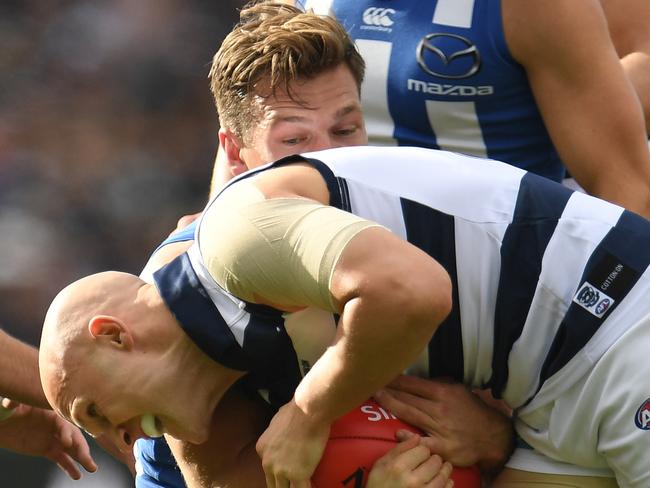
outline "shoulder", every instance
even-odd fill
[[[528,0],[502,0],[502,10],[504,29],[508,45],[514,57],[524,66],[537,60],[551,59],[574,51],[588,43],[593,43],[605,33],[608,37],[606,20],[600,2],[596,0],[540,0],[532,2]]]
[[[251,182],[264,198],[268,199],[273,198],[305,198],[325,204],[329,204],[329,193],[326,182],[320,172],[313,165],[306,163],[294,163],[271,168],[256,175]]]

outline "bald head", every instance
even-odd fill
[[[143,434],[143,418],[154,418],[158,429],[178,438],[198,443],[205,441],[214,408],[224,393],[244,373],[221,366],[204,353],[184,332],[154,286],[126,273],[107,272],[89,276],[71,284],[58,294],[48,310],[43,329],[39,359],[41,379],[46,398],[58,413],[93,435],[109,434],[118,447],[130,450],[134,439]]]
[[[120,330],[113,328],[103,330],[99,328],[112,320],[118,324],[129,323],[137,312],[138,295],[140,290],[145,283],[133,275],[117,272],[105,272],[88,276],[70,284],[55,297],[47,312],[42,332],[39,357],[41,379],[48,401],[55,407],[60,390],[68,383],[70,376],[94,358],[88,354],[96,341],[91,340],[103,332],[118,334],[118,340]]]

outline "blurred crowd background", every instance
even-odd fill
[[[216,135],[218,124],[207,78],[213,54],[236,20],[242,0],[1,0],[0,5],[0,325],[12,335],[37,345],[44,313],[55,293],[72,280],[90,273],[110,269],[139,273],[150,252],[174,227],[179,216],[201,210],[207,196],[212,163],[218,142]],[[84,482],[61,481],[55,467],[45,461],[22,458],[0,450],[1,487],[110,487],[133,486],[124,472],[99,459],[105,474],[86,477]]]

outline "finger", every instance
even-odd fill
[[[63,470],[71,479],[75,480],[79,480],[81,477],[81,473],[77,465],[71,457],[61,451],[57,451],[56,453],[48,457],[57,464],[61,470]]]
[[[431,400],[443,400],[448,391],[451,384],[449,381],[445,380],[425,378],[420,378],[416,376],[401,375],[389,383],[388,387],[393,390],[397,390]]]
[[[436,406],[434,402],[406,393],[400,392],[393,390],[385,389],[375,393],[375,398],[380,405],[385,409],[390,411],[400,419],[428,433],[436,432],[437,423]]]
[[[62,419],[56,419],[57,430],[55,434],[55,437],[58,441],[64,450],[70,449],[73,445],[73,441],[72,434],[74,430],[74,427],[66,421]]]
[[[275,477],[272,475],[266,472],[266,470],[265,469],[265,474],[266,484],[267,488],[276,488],[276,486]]]
[[[405,471],[413,472],[431,457],[430,451],[424,446],[420,444],[403,453],[397,458],[396,463],[398,465]],[[432,477],[430,476],[422,481],[428,481]]]
[[[66,452],[80,463],[85,470],[89,472],[95,472],[97,469],[97,465],[92,456],[88,445],[84,437],[78,432],[74,437],[75,437],[72,448]]]
[[[417,437],[417,434],[414,433],[410,431],[403,429],[399,429],[395,434],[395,436],[400,443],[403,443],[409,440]]]
[[[415,447],[420,444],[421,437],[420,436],[409,431],[404,431],[410,434],[402,439],[397,439],[401,441],[395,447],[388,451],[390,453],[395,453],[398,455],[407,451]]]
[[[291,488],[291,485],[289,480],[283,476],[277,475],[274,478],[274,488]]]
[[[434,380],[421,378],[409,375],[400,375],[389,384],[389,388],[402,391],[414,395],[433,400],[440,399],[446,388],[449,383],[448,381]]]
[[[437,454],[444,453],[444,449],[448,446],[444,439],[434,435],[418,436],[410,431],[401,429],[396,432],[396,437],[400,442],[404,442],[411,439],[415,437],[419,437],[419,443],[424,446],[432,453]]]
[[[78,428],[68,423],[60,429],[58,438],[64,452],[81,464],[86,471],[93,472],[97,470],[97,465],[91,455],[89,446],[85,438]]]
[[[448,479],[451,475],[453,468],[450,463],[445,462],[440,469],[433,478],[432,480],[425,484],[425,488],[453,488],[454,484],[453,480]]]
[[[447,400],[444,398],[439,399],[439,398],[432,396],[427,397],[388,387],[381,391],[390,395],[394,400],[417,408],[425,412],[431,411],[434,412],[438,412],[439,410],[438,406],[445,404]]]
[[[293,488],[311,488],[312,485],[310,480],[304,480],[300,481],[293,481],[290,483],[290,487]]]
[[[420,437],[414,434],[412,436],[399,443],[394,447],[389,450],[382,456],[377,461],[385,464],[389,464],[391,463],[400,456],[412,449],[418,446],[420,442]]]
[[[446,471],[442,471],[444,463],[441,457],[435,454],[433,454],[424,459],[417,467],[413,469],[414,474],[425,483],[433,480],[434,478],[442,473],[443,477]],[[449,475],[451,472],[449,469]]]

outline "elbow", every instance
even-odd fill
[[[429,291],[434,291],[429,293],[423,298],[424,304],[424,319],[430,328],[431,335],[447,317],[450,313],[453,305],[452,294],[452,285],[450,276],[445,272],[438,274],[430,285]]]
[[[452,284],[449,275],[437,262],[434,268],[427,267],[416,274],[412,274],[403,281],[402,294],[403,305],[397,306],[402,310],[406,311],[406,319],[409,323],[409,330],[430,338],[452,310]]]

